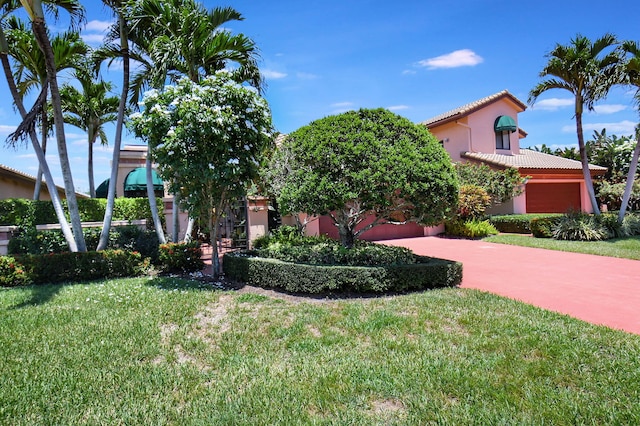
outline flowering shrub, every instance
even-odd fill
[[[197,242],[191,242],[189,243],[169,243],[160,245],[159,250],[159,259],[160,269],[164,272],[193,272],[202,270],[204,267],[204,263],[201,258],[202,254],[202,250]]]
[[[0,286],[18,286],[30,284],[30,280],[25,271],[23,266],[17,262],[15,258],[8,256],[0,256]]]

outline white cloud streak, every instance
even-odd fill
[[[419,61],[418,64],[431,70],[445,68],[454,68],[466,66],[474,66],[482,63],[484,59],[471,50],[469,49],[462,49],[443,55]]]
[[[602,129],[606,129],[608,134],[616,134],[629,135],[634,133],[637,123],[628,120],[618,122],[602,123],[583,123],[583,131],[601,131]],[[568,125],[562,127],[562,131],[566,133],[575,132],[576,130],[575,125]]]
[[[536,110],[555,111],[561,108],[569,107],[574,105],[574,99],[566,98],[550,98],[539,101],[535,102],[531,109]]]
[[[388,110],[393,111],[397,111],[409,109],[410,107],[406,105],[393,105],[395,106],[391,106],[387,107]]]
[[[268,69],[264,69],[260,71],[264,77],[268,79],[281,79],[286,77],[287,75],[288,74]]]
[[[594,110],[596,114],[613,114],[627,109],[627,106],[619,104],[610,104],[608,105],[600,105],[594,106]]]

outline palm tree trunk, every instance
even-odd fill
[[[589,196],[593,211],[596,215],[600,215],[600,210],[595,195],[591,174],[589,168],[589,164],[584,141],[582,119],[582,112],[576,112],[576,121],[578,142],[583,174],[587,191]]]
[[[46,109],[42,116],[41,135],[41,144],[42,150],[46,158],[47,140],[48,121],[48,117]],[[41,165],[38,170],[37,178],[34,190],[34,195],[33,200],[40,200],[41,189],[42,169]],[[46,97],[45,99],[45,109],[46,107]],[[44,81],[43,88],[46,83]]]
[[[90,132],[88,140],[88,172],[89,188],[90,198],[96,198],[95,188],[93,168],[93,148],[97,133],[93,136]]]
[[[118,18],[120,33],[121,53],[123,64],[123,83],[118,112],[114,141],[112,161],[112,167],[108,189],[107,200],[103,225],[98,245],[96,250],[103,250],[107,248],[115,203],[115,198],[121,146],[124,117],[126,109],[126,103],[129,91],[130,73],[130,63],[128,41],[128,34],[126,24],[122,15],[122,11],[118,10]]]
[[[162,226],[159,216],[158,211],[152,178],[152,168],[150,154],[151,153],[147,152],[146,163],[147,191],[151,213],[153,218],[154,226],[160,244],[165,244],[166,240]]]
[[[618,222],[622,224],[629,203],[637,169],[638,165],[638,161],[640,156],[640,131],[636,136],[637,140],[630,165],[629,171],[627,177],[626,185],[618,218]]]
[[[40,169],[42,170],[57,218],[64,236],[66,240],[70,251],[75,252],[79,250],[70,227],[66,219],[64,211],[57,190],[56,186],[47,163],[45,155],[34,131],[30,131],[30,137],[34,151],[38,159]],[[26,116],[27,112],[18,93],[10,66],[7,54],[8,48],[5,36],[3,31],[0,27],[0,59],[14,103],[22,118]]]
[[[49,41],[43,16],[37,15],[32,22],[32,29],[39,46],[43,52],[48,75],[53,109],[54,113],[54,121],[61,169],[65,186],[65,190],[67,201],[67,205],[72,225],[72,230],[77,245],[78,251],[86,251],[86,245],[84,240],[74,185],[67,150],[64,129],[64,122],[54,60],[52,49]]]

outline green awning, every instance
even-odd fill
[[[502,132],[506,131],[510,132],[514,132],[518,129],[514,119],[509,116],[502,115],[504,116],[499,116],[496,120],[494,124],[494,128],[496,132]]]
[[[140,167],[133,170],[129,173],[125,179],[124,186],[124,192],[133,191],[146,191],[146,170],[144,167]],[[164,187],[163,182],[158,175],[155,170],[152,170],[152,180],[154,188],[154,191],[162,191]]]
[[[110,179],[108,178],[100,184],[96,189],[96,198],[104,198],[106,199],[108,194],[108,190]]]

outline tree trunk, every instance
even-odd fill
[[[186,230],[185,232],[184,243],[188,243],[192,240],[191,235],[193,231],[193,227],[194,225],[195,219],[191,217],[189,217]]]
[[[162,224],[159,217],[152,177],[152,165],[149,151],[147,152],[146,163],[147,193],[155,230],[159,240],[160,244],[166,244],[166,239],[162,228]]]
[[[36,16],[32,22],[32,30],[40,48],[44,54],[51,95],[54,117],[55,130],[62,173],[65,186],[65,190],[68,210],[71,220],[72,226],[72,230],[76,243],[78,251],[86,251],[86,247],[83,234],[71,169],[68,157],[64,129],[64,122],[59,91],[57,83],[57,79],[53,53],[47,33],[44,18],[40,16]]]
[[[596,215],[600,215],[600,211],[596,197],[589,168],[589,164],[584,141],[582,121],[582,113],[577,110],[576,115],[577,132],[580,156],[582,165],[582,169],[586,187],[591,203],[593,211]]]
[[[49,191],[53,206],[64,236],[67,242],[70,251],[74,252],[78,251],[77,245],[65,216],[56,186],[47,163],[45,155],[34,131],[30,131],[30,138],[46,183]],[[26,116],[27,112],[18,93],[8,59],[8,46],[2,28],[0,28],[0,59],[14,103],[22,118]]]
[[[180,229],[179,218],[179,212],[180,214],[179,206],[180,194],[181,193],[177,192],[173,194],[172,207],[172,240],[176,243],[180,241],[179,236]]]
[[[93,149],[95,141],[97,137],[97,133],[93,134],[90,131],[88,139],[88,171],[89,189],[90,197],[95,199],[96,195],[93,168]]]
[[[629,171],[627,177],[626,185],[618,218],[618,222],[622,224],[629,203],[637,169],[640,152],[640,134],[637,134],[636,137],[637,138],[635,147],[630,165]]]
[[[42,116],[41,135],[41,145],[43,153],[46,157],[47,144],[48,124],[48,115],[46,109]],[[40,165],[38,169],[37,177],[34,189],[34,193],[33,200],[40,200],[41,191],[42,169]],[[43,82],[43,88],[46,83],[47,82]],[[46,96],[45,98],[45,109],[46,107]]]
[[[355,240],[354,234],[352,230],[347,226],[343,224],[338,224],[338,230],[340,238],[341,243],[344,247],[349,249],[353,247]]]
[[[122,15],[122,11],[118,9],[118,18],[120,33],[121,52],[123,63],[123,83],[116,124],[112,160],[112,167],[108,189],[107,200],[103,225],[97,250],[103,250],[107,248],[112,220],[114,207],[121,146],[123,126],[130,79],[130,64],[128,44],[128,36],[126,24]]]
[[[212,199],[210,202],[210,206],[208,214],[208,221],[210,241],[212,252],[212,274],[216,279],[220,274],[220,261],[218,253],[219,225],[218,225],[224,203],[225,196],[223,195],[221,198],[218,208],[214,208]]]

